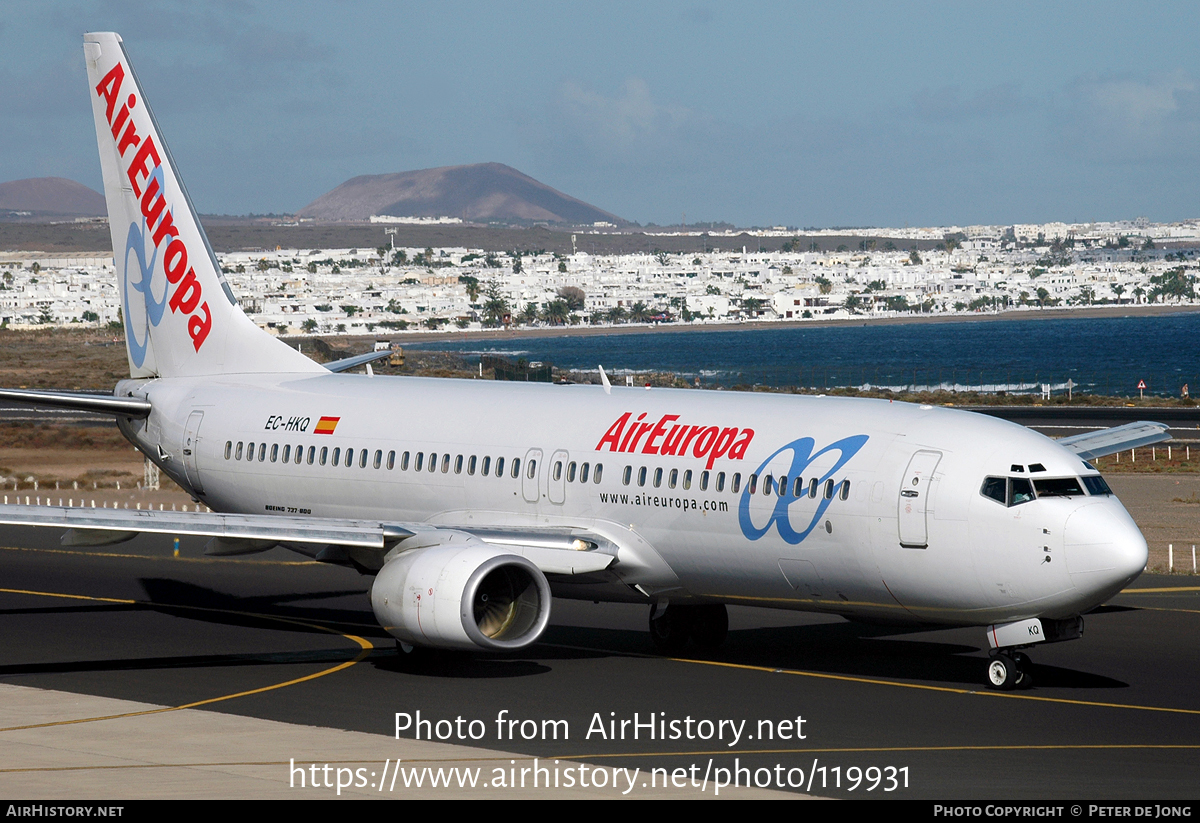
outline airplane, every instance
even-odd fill
[[[653,644],[671,654],[690,642],[711,650],[728,634],[728,604],[818,612],[858,621],[917,626],[984,626],[990,650],[984,682],[996,690],[1030,686],[1029,646],[1081,637],[1084,615],[1136,579],[1147,563],[1147,544],[1134,522],[1088,459],[1170,439],[1163,423],[1136,423],[1056,441],[1007,421],[959,410],[883,400],[612,386],[601,367],[601,385],[553,385],[349,374],[383,351],[321,366],[258,327],[243,313],[221,271],[117,33],[89,33],[84,48],[122,304],[130,376],[106,395],[3,390],[0,397],[111,414],[129,442],[210,511],[184,512],[5,505],[0,524],[61,528],[66,546],[101,546],[149,533],[206,536],[208,555],[244,555],[280,546],[374,576],[369,597],[375,616],[403,653],[425,648],[511,653],[535,643],[548,625],[553,597],[646,604]]]

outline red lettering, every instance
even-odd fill
[[[674,425],[667,434],[660,450],[660,454],[665,455],[675,455],[679,441],[682,437],[683,433],[689,427],[685,426]]]
[[[128,117],[130,109],[135,105],[136,98],[132,93],[128,99],[127,105],[122,107],[111,127],[111,131],[114,139],[117,139]]]
[[[614,422],[596,446],[594,450],[601,450],[606,442],[610,444],[609,451],[618,451],[619,440],[625,424],[631,416],[632,412],[627,412]]]
[[[154,145],[152,137],[148,136],[141,144],[132,161],[127,173],[135,196],[140,197],[142,192],[138,180],[140,178],[144,179],[149,177],[153,169],[161,164],[161,160]],[[149,159],[153,160],[153,166],[146,165]],[[133,128],[132,122],[129,130]]]
[[[104,77],[96,87],[97,94],[106,100],[106,120],[111,123],[116,102],[119,96],[124,74],[122,63],[118,62]]]
[[[679,415],[664,415],[653,429],[643,449],[643,454],[659,454],[659,448],[654,445],[654,442],[665,433],[667,423],[678,419]]]
[[[624,438],[618,451],[622,452],[627,451],[627,447],[630,440],[639,427],[636,424],[645,418],[646,413],[641,413],[637,419],[634,425],[630,427]]]
[[[727,452],[734,441],[739,430],[735,427],[722,429],[720,434],[716,439],[711,450],[708,451],[708,460],[706,466],[707,469],[711,470],[715,460],[721,457]]]
[[[642,435],[649,431],[653,428],[653,424],[649,423],[641,423],[636,434],[633,438],[627,451],[631,452],[635,452]]]
[[[750,429],[746,429],[742,431],[741,438],[736,441],[729,450],[729,455],[730,459],[736,459],[740,460],[744,458],[747,449],[754,435],[754,431]]]
[[[148,227],[153,227],[165,208],[165,199],[160,195],[158,178],[151,178],[150,183],[141,199],[141,211],[146,218]]]
[[[718,427],[709,427],[704,429],[696,440],[696,443],[693,449],[693,457],[702,458],[712,447],[718,435]]]
[[[126,149],[131,145],[137,146],[142,139],[137,135],[135,129],[135,124],[131,119],[118,144],[118,151],[122,157]]]
[[[685,455],[689,442],[704,428],[699,426],[691,426],[687,435],[675,454],[681,455]]]
[[[156,247],[161,244],[163,238],[168,235],[177,239],[179,232],[173,223],[173,216],[172,212],[168,210],[163,217],[153,235],[153,242]]]
[[[198,352],[211,329],[211,316],[208,303],[206,302],[200,305],[200,309],[204,314],[204,318],[200,319],[199,315],[192,315],[188,320],[188,330],[189,334],[193,340],[195,350]]]
[[[174,292],[169,302],[172,312],[181,311],[186,314],[191,314],[199,303],[202,295],[201,286],[192,269],[189,270]]]
[[[173,284],[179,282],[185,271],[188,271],[188,257],[185,245],[182,241],[176,238],[168,246],[164,254],[164,267],[168,281]],[[183,289],[182,284],[176,294]],[[194,273],[189,272],[194,280]],[[174,297],[171,304],[174,308]]]

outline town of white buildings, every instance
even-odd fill
[[[791,321],[826,318],[887,317],[917,313],[946,315],[1119,303],[1198,302],[1194,284],[1200,261],[1200,219],[1162,225],[1140,220],[1117,223],[878,229],[795,230],[774,228],[744,234],[791,238],[780,251],[759,251],[718,232],[661,232],[648,238],[663,250],[614,255],[489,252],[464,248],[402,249],[389,246],[381,230],[379,249],[241,251],[217,256],[233,290],[254,321],[279,334],[385,334],[390,331],[452,331],[490,326],[677,322],[710,323],[749,319]],[[105,326],[119,321],[119,294],[111,256],[62,257],[36,252],[4,252],[0,254],[0,325],[11,328],[54,326]],[[820,239],[835,236],[845,239],[836,249],[823,248]]]

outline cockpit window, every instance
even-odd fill
[[[1111,495],[1112,491],[1104,479],[1097,474],[1092,476],[1084,476],[1082,479],[1090,495]]]
[[[1034,500],[1035,499],[1033,487],[1029,480],[1022,478],[1010,478],[1009,483],[1009,490],[1008,505],[1013,506]]]
[[[1059,497],[1084,496],[1085,493],[1079,478],[1074,477],[1066,478],[1052,478],[1038,479],[1033,481],[1038,497]]]
[[[1002,477],[986,477],[981,490],[981,494],[1002,504],[1006,504],[1006,479]]]

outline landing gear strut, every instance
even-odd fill
[[[998,690],[1026,689],[1032,686],[1031,661],[1024,653],[1007,650],[992,652],[987,669],[987,685],[991,688]]]
[[[651,608],[649,626],[651,638],[659,652],[667,654],[676,653],[682,649],[690,637],[701,649],[710,650],[719,647],[725,640],[728,630],[728,616],[725,604],[689,605],[670,604],[664,607],[659,604]]]

